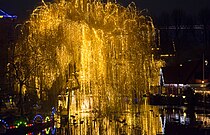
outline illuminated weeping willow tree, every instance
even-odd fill
[[[23,31],[24,39],[19,43],[25,45],[27,49],[31,51],[29,61],[33,65],[38,61],[43,61],[43,63],[36,67],[36,74],[33,75],[37,80],[49,88],[53,87],[53,83],[60,77],[69,81],[61,83],[64,89],[67,85],[70,89],[74,84],[72,77],[72,73],[77,73],[78,79],[80,84],[80,88],[74,92],[78,102],[77,109],[97,108],[102,112],[106,112],[112,108],[117,111],[123,110],[125,100],[141,99],[142,94],[148,92],[151,86],[158,83],[158,75],[161,64],[153,59],[152,48],[155,44],[154,39],[155,33],[153,24],[150,18],[143,15],[136,10],[134,3],[132,3],[126,8],[112,2],[103,3],[96,0],[92,2],[83,0],[72,0],[64,1],[65,0],[47,4],[43,3],[43,6],[37,7],[33,12],[30,18],[26,23],[24,28],[28,29]]]

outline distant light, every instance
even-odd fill
[[[184,65],[180,64],[180,67]]]
[[[18,17],[14,15],[10,15],[5,12],[1,10],[0,11],[0,19],[4,18],[8,18],[15,19]]]
[[[204,80],[202,80],[202,83],[204,83]]]
[[[208,65],[208,61],[206,59],[205,61],[205,65],[207,66]]]
[[[159,56],[164,57],[174,57],[176,55],[172,54],[162,54]]]
[[[168,57],[170,55],[166,54],[163,54],[160,56],[164,57]]]
[[[49,134],[51,129],[50,127],[45,129],[46,134]]]
[[[49,122],[50,120],[49,116],[48,116],[45,118],[45,122]]]
[[[38,114],[34,117],[33,122],[34,123],[37,117],[41,118],[42,122],[43,121],[43,117],[39,114]]]
[[[52,132],[51,130],[52,134],[55,134],[56,130],[55,126],[52,130],[51,128]]]
[[[204,81],[201,82],[204,83],[199,86],[202,87],[206,87],[206,84],[205,86]]]
[[[152,50],[160,50],[160,48],[152,48]]]

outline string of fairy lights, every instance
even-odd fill
[[[70,75],[72,72],[68,70],[70,65],[76,64],[76,70],[80,84],[80,89],[74,92],[78,99],[77,112],[85,108],[84,105],[89,108],[96,108],[106,114],[110,109],[119,110],[125,110],[124,103],[125,98],[131,99],[136,98],[140,99],[144,93],[150,92],[150,87],[154,85],[158,85],[159,77],[159,70],[162,65],[161,61],[153,60],[151,48],[155,45],[154,28],[151,19],[137,11],[134,2],[127,7],[123,7],[118,4],[111,2],[104,3],[96,0],[92,2],[84,0],[63,0],[58,2],[44,4],[36,8],[28,21],[24,24],[28,31],[23,33],[25,39],[19,43],[25,43],[28,51],[35,52],[30,58],[31,67],[38,61],[44,61],[40,65],[36,67],[38,69],[34,76],[39,79],[38,84],[42,79],[42,84],[49,88],[53,87],[53,84],[59,76],[65,80],[67,71]],[[66,87],[65,81],[62,84],[62,89]]]

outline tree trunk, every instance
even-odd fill
[[[20,85],[19,98],[19,108],[21,116],[23,115],[23,106],[22,93],[23,82],[20,81]]]

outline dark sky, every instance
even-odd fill
[[[0,9],[1,9],[8,13],[8,14],[17,15],[19,19],[20,18],[25,18],[32,12],[34,8],[41,4],[41,0],[0,0]],[[47,1],[51,1],[49,0],[44,0]]]
[[[128,2],[123,2],[127,4],[131,2],[132,1],[136,3],[136,6],[140,8],[141,9],[148,9],[149,12],[154,15],[158,15],[164,11],[166,12],[170,12],[175,9],[181,9],[187,13],[190,14],[194,14],[196,15],[200,10],[201,9],[206,8],[210,8],[210,0],[117,0],[121,3],[124,3],[120,1],[126,1]]]
[[[122,4],[126,6],[133,1],[134,1],[139,9],[148,9],[150,14],[157,16],[164,11],[169,12],[169,13],[174,9],[182,9],[187,13],[195,15],[203,8],[210,8],[210,0],[118,0],[118,3]],[[16,15],[20,18],[24,18],[29,14],[30,14],[33,9],[39,4],[41,3],[41,0],[0,0],[0,9],[1,9],[9,13],[10,14]],[[44,0],[47,1],[54,1],[52,0]]]

